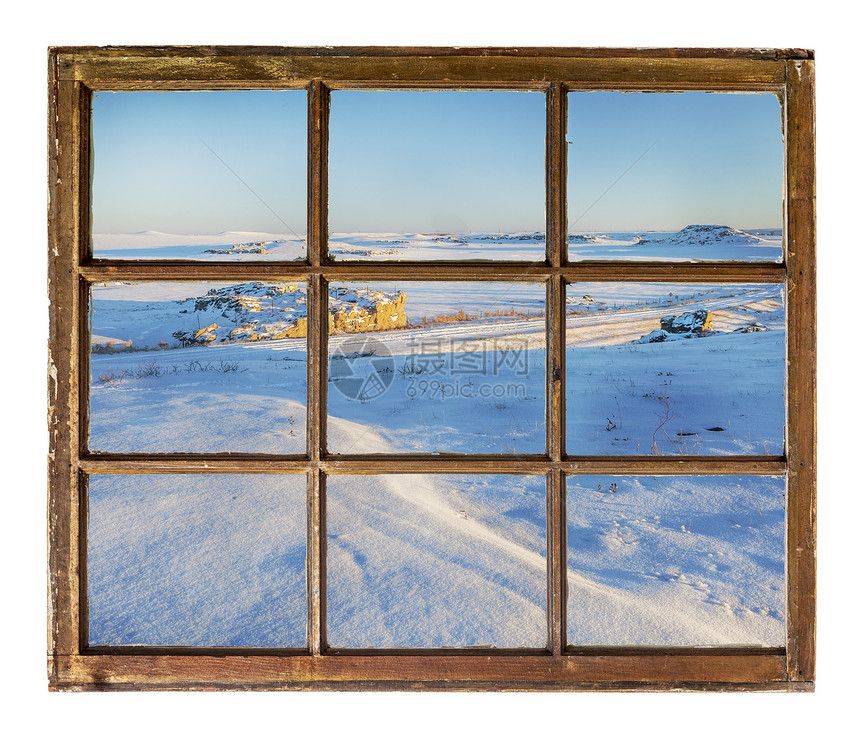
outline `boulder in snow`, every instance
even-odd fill
[[[657,343],[672,340],[705,337],[715,333],[711,328],[712,322],[712,312],[703,309],[678,315],[665,317],[660,320],[661,329],[650,332],[633,343]]]
[[[691,312],[687,312],[677,316],[672,316],[661,318],[660,323],[660,329],[669,333],[700,333],[711,330],[712,318],[711,311],[702,309]]]
[[[754,322],[736,329],[732,332],[741,333],[749,333],[767,331],[768,327],[758,322]]]

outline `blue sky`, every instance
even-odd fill
[[[336,91],[332,93],[330,148],[330,224],[332,231],[403,231],[407,232],[544,230],[544,95],[509,91]],[[302,91],[227,91],[219,92],[97,92],[93,104],[94,173],[93,182],[93,231],[103,233],[154,230],[177,233],[213,233],[225,230],[305,233],[306,226],[306,93]],[[574,92],[569,95],[568,195],[570,231],[676,230],[693,223],[719,223],[744,228],[777,227],[781,224],[782,152],[779,103],[773,94],[754,94]]]
[[[215,233],[226,230],[237,230],[290,233],[284,222],[299,234],[306,231],[306,180],[307,98],[304,90],[282,91],[152,92],[99,92],[94,95],[92,121],[94,152],[93,185],[93,233],[124,233],[153,230],[175,233]],[[230,169],[253,189],[255,196]],[[280,221],[259,199],[278,214]]]
[[[343,91],[332,93],[330,133],[330,222],[332,231],[385,230],[409,232],[544,230],[545,98],[543,94],[511,91],[396,91]]]
[[[774,94],[570,92],[568,102],[568,182],[569,228],[572,232],[603,230],[676,230],[691,224],[720,224],[743,228],[781,227],[782,219],[783,154],[779,102]]]

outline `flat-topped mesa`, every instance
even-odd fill
[[[637,245],[649,245],[653,244],[685,246],[705,246],[722,244],[739,245],[760,245],[768,242],[759,236],[726,225],[690,225],[675,233],[666,237],[656,239],[640,238]]]
[[[251,282],[211,289],[203,296],[190,298],[179,302],[185,309],[180,312],[198,313],[200,327],[196,330],[176,331],[172,336],[183,346],[196,346],[220,343],[239,343],[307,337],[307,297],[303,285]],[[407,326],[405,309],[406,295],[402,292],[392,295],[379,291],[333,287],[329,291],[329,333],[353,333],[386,330]]]

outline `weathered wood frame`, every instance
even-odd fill
[[[814,682],[815,562],[815,285],[814,66],[812,53],[804,50],[689,49],[544,49],[169,47],[52,48],[49,53],[49,295],[51,301],[49,379],[49,685],[56,690],[186,689],[404,689],[588,690],[599,689],[812,690]],[[548,640],[546,650],[333,651],[325,646],[325,479],[330,473],[537,473],[547,478],[548,548]],[[309,643],[304,651],[170,648],[92,648],[87,646],[85,580],[86,479],[90,473],[301,473],[307,475]],[[787,299],[787,432],[782,456],[691,457],[567,456],[564,444],[564,284],[579,280],[785,283]],[[547,453],[528,456],[340,456],[328,454],[325,443],[327,329],[325,319],[328,281],[372,278],[402,279],[544,281],[547,289]],[[566,644],[565,602],[566,568],[565,476],[573,473],[786,475],[787,483],[787,632],[785,648],[569,648]],[[90,283],[105,280],[247,280],[306,280],[309,298],[307,455],[91,454],[87,448],[88,357],[87,304]],[[346,88],[528,89],[546,93],[547,250],[544,262],[335,263],[326,259],[329,90]],[[772,91],[782,98],[785,145],[785,264],[566,262],[566,91],[592,89],[660,91]],[[93,259],[90,247],[90,101],[95,90],[188,89],[291,89],[308,90],[308,255],[305,263],[154,261],[109,261]]]

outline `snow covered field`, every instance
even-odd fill
[[[542,647],[546,640],[545,488],[542,476],[332,476],[328,483],[328,635],[336,647],[451,646]],[[569,286],[567,328],[567,449],[572,454],[779,454],[783,448],[786,311],[781,286],[578,282]],[[88,544],[91,644],[302,646],[306,635],[304,477],[182,475],[90,478]],[[784,623],[784,480],[744,477],[573,477],[568,480],[569,578],[569,640],[582,645],[782,645]],[[333,286],[335,300],[349,287],[406,293],[407,328],[330,338],[328,450],[335,453],[461,452],[544,453],[545,441],[545,290],[541,283],[388,283]],[[220,452],[305,453],[307,345],[304,338],[232,340],[239,313],[205,312],[188,307],[220,283],[108,284],[93,288],[89,448],[104,452]],[[302,256],[296,240],[265,246],[270,254],[236,253],[233,245],[265,242],[264,234],[242,234],[217,243],[153,244],[148,256],[162,258],[170,248],[226,250],[203,258],[284,258],[287,251]],[[707,331],[659,335],[661,318],[710,312]],[[200,330],[221,319],[211,344],[181,347],[173,333]],[[479,243],[520,255],[536,243],[509,238]],[[441,259],[458,252],[456,243],[428,240],[422,244]],[[138,254],[141,237],[113,238],[117,252]],[[779,259],[779,234],[753,248]],[[284,305],[273,303],[257,312],[262,329]],[[297,283],[290,299],[300,305],[304,285]],[[628,258],[651,245],[627,245]]]
[[[334,647],[544,647],[546,643],[546,603],[545,482],[543,477],[504,476],[392,475],[367,477],[333,476],[327,483],[328,513],[328,639]]]
[[[785,605],[784,572],[784,479],[734,476],[710,477],[576,477],[568,478],[568,641],[578,645],[747,645],[780,646],[784,644]]]
[[[719,260],[736,261],[782,261],[782,230],[778,228],[743,231],[725,226],[699,226],[691,225],[677,232],[606,232],[595,234],[576,234],[569,237],[569,259],[573,261],[618,259],[638,261],[648,260],[687,261]]]
[[[570,285],[568,303],[588,287],[594,294],[586,312],[568,320],[567,452],[579,454],[781,454],[784,445],[785,311],[781,285],[646,285],[632,284]],[[713,334],[706,337],[670,336],[663,342],[642,342],[660,328],[660,318],[704,309],[711,311]],[[624,305],[624,294],[635,294],[644,303],[623,312],[609,308],[608,304]],[[595,311],[602,299],[605,312]]]
[[[147,476],[94,476],[89,479],[88,548],[89,641],[93,644],[191,646],[304,647],[306,638],[305,573],[305,479],[301,476],[266,476],[224,475],[191,476],[151,475]]]
[[[93,253],[96,258],[115,259],[183,259],[206,260],[289,260],[304,259],[307,245],[301,237],[291,233],[287,235],[257,232],[229,231],[207,235],[179,235],[150,230],[127,234],[92,234]],[[260,243],[267,253],[237,253],[233,246]]]
[[[782,228],[757,229],[746,231],[719,225],[691,225],[677,232],[632,231],[624,232],[577,233],[568,236],[570,261],[597,260],[653,260],[686,262],[718,260],[741,261],[782,261]],[[336,261],[370,260],[490,260],[543,261],[545,248],[545,235],[539,232],[503,233],[355,233],[331,233],[329,240],[329,252]],[[210,235],[180,235],[150,231],[128,234],[93,234],[93,251],[96,258],[127,259],[260,260],[300,260],[306,257],[306,244],[303,237],[297,234],[227,231]]]

